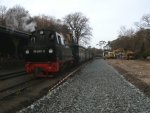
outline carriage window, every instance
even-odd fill
[[[60,45],[65,45],[64,42],[64,38],[62,36],[58,35],[58,40]]]

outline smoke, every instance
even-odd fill
[[[15,7],[10,9],[9,9],[6,14],[6,26],[12,29],[13,30],[17,30],[31,32],[35,30],[35,28],[37,25],[33,20],[29,14],[24,8],[20,7]]]
[[[24,31],[30,31],[31,32],[35,30],[35,28],[37,25],[35,22],[31,21],[31,18],[29,14],[27,16],[22,18],[23,22],[22,27]]]
[[[31,22],[31,23],[24,26],[24,30],[27,31],[31,31],[29,32],[35,31],[35,28],[37,24],[35,22]]]

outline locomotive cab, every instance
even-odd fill
[[[64,39],[63,35],[60,34],[56,32],[49,30],[38,30],[31,33],[33,34],[30,37],[28,45],[25,49],[25,50],[24,54],[26,63],[25,68],[26,71],[31,73],[33,72],[37,72],[37,70],[39,70],[45,73],[51,73],[60,71],[64,65],[64,64],[69,63],[73,60],[73,58],[71,50],[69,46],[68,46],[64,43]]]

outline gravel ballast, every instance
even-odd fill
[[[113,68],[107,64],[105,60],[101,59],[98,59],[94,60],[85,66],[81,71],[62,85],[56,89],[50,92],[45,96],[28,107],[24,109],[19,111],[18,113],[150,113],[150,99],[148,98],[141,92],[135,87],[124,79],[122,75],[121,75]]]

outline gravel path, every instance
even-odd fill
[[[116,71],[103,60],[101,59],[96,59],[91,63],[85,66],[80,73],[77,74],[72,78],[62,85],[62,86],[51,92],[49,92],[49,94],[33,104],[27,108],[26,108],[18,112],[21,113],[150,113],[150,99],[146,97],[136,88],[128,82]]]

